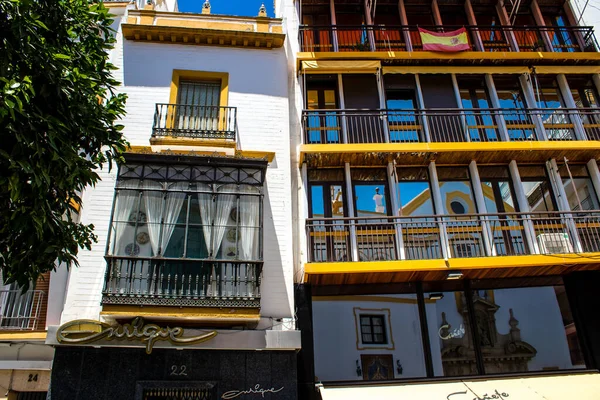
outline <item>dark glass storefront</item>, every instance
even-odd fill
[[[528,373],[585,369],[586,365],[563,281],[559,276],[540,279],[454,281],[385,285],[354,286],[350,288],[336,289],[329,287],[312,287],[312,336],[314,347],[314,382],[365,381]]]

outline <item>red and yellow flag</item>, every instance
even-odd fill
[[[470,50],[466,29],[464,27],[451,32],[434,32],[419,28],[418,28],[424,51],[430,51],[453,52]]]

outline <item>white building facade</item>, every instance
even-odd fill
[[[267,17],[264,8],[253,18],[212,15],[207,1],[201,14],[179,13],[176,3],[132,4],[110,2],[111,11],[116,15],[116,45],[110,58],[117,68],[114,77],[123,83],[119,90],[128,96],[123,130],[131,146],[121,166],[101,172],[102,181],[82,195],[81,222],[94,225],[99,242],[79,256],[80,267],[71,270],[61,322],[50,327],[46,342],[57,347],[49,396],[54,399],[81,399],[119,397],[142,399],[191,398],[233,398],[247,392],[274,393],[284,399],[296,399],[296,350],[300,348],[300,336],[295,327],[293,303],[293,275],[292,208],[287,65],[282,20]]]

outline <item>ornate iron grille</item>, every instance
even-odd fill
[[[192,389],[188,388],[179,388],[175,389],[148,389],[144,391],[143,399],[146,400],[211,400],[213,397],[212,389],[208,388],[204,388],[200,389],[196,388]]]

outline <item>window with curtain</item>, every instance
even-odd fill
[[[140,176],[132,178],[121,176],[117,182],[109,248],[109,255],[135,257],[160,257],[176,259],[227,260],[256,261],[261,259],[262,195],[262,185],[241,183],[242,180],[252,181],[250,172],[256,174],[263,171],[231,168],[222,169],[210,167],[202,170],[198,167],[176,166],[145,166],[151,177]],[[170,180],[168,174],[176,173],[190,175],[188,180],[180,181]],[[193,173],[200,175],[198,180],[193,179]]]

